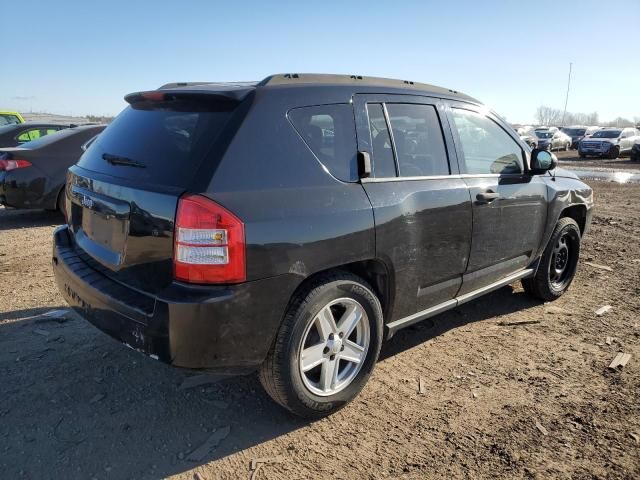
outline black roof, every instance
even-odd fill
[[[403,80],[356,75],[323,74],[305,73],[272,74],[259,82],[176,82],[163,85],[158,90],[177,91],[184,93],[203,93],[208,92],[220,94],[231,99],[240,100],[256,88],[267,87],[299,86],[356,87],[378,88],[392,90],[404,90],[408,93],[418,93],[459,99],[479,103],[476,99],[454,90],[409,80]],[[126,95],[130,101],[136,94]]]

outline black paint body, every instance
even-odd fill
[[[592,190],[570,173],[559,170],[535,176],[528,171],[517,175],[465,175],[458,140],[450,127],[450,106],[458,104],[481,110],[479,102],[450,90],[393,81],[363,81],[335,76],[310,82],[274,77],[235,94],[241,104],[231,122],[234,131],[220,140],[215,155],[200,167],[188,188],[149,184],[98,174],[84,168],[99,152],[91,147],[80,163],[70,169],[67,184],[68,225],[55,231],[53,262],[59,288],[72,306],[92,323],[130,346],[176,366],[241,371],[254,368],[264,360],[293,294],[313,276],[338,267],[365,277],[381,299],[387,325],[487,286],[536,264],[559,217],[570,211],[585,231],[591,218]],[[301,139],[286,115],[294,107],[340,103],[353,105],[358,151],[371,151],[364,105],[370,98],[435,105],[441,122],[451,174],[446,176],[381,179],[372,177],[348,183],[334,178]],[[187,191],[207,196],[237,215],[245,224],[247,281],[238,285],[196,286],[176,282],[172,277],[173,229],[178,198]],[[491,204],[478,204],[476,193],[491,187],[502,195]],[[523,149],[523,162],[528,165],[530,149],[497,117],[493,116]]]
[[[9,160],[26,160],[32,164],[28,167],[7,171],[0,171],[0,203],[9,207],[22,209],[37,208],[56,209],[58,197],[63,189],[68,168],[77,162],[83,152],[82,147],[86,142],[106,128],[103,124],[69,128],[55,134],[48,135],[33,142],[26,143],[19,147],[7,148],[0,148],[0,157]]]

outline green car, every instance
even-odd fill
[[[25,121],[21,115],[17,112],[11,111],[6,111],[0,110],[0,126],[24,123]]]

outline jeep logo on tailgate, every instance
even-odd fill
[[[92,209],[94,205],[94,201],[90,197],[83,195],[81,199],[81,205],[89,209]]]

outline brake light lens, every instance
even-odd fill
[[[185,195],[179,201],[174,236],[174,275],[176,279],[191,283],[209,284],[216,283],[238,283],[246,280],[244,224],[238,217],[208,198],[198,195]]]
[[[32,166],[30,162],[26,160],[0,160],[0,171],[10,171],[22,168],[26,168]]]

